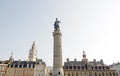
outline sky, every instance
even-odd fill
[[[53,34],[55,18],[58,18],[59,21],[61,21],[60,27],[62,34],[62,44],[63,64],[66,60],[66,58],[69,58],[69,60],[73,61],[75,57],[78,61],[82,60],[83,47],[89,61],[93,61],[94,58],[98,61],[103,58],[104,63],[108,65],[119,62],[120,60],[120,7],[120,0],[33,0],[0,0],[0,60],[5,60],[9,59],[12,51],[14,60],[26,60],[28,59],[29,49],[30,49],[33,42],[34,41],[35,41],[37,49],[38,54],[37,56],[38,58],[43,60],[48,66],[52,66],[53,64]]]

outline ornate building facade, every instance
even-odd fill
[[[119,63],[114,63],[111,65],[109,66],[113,69],[116,70],[119,76],[120,76],[120,63],[118,62]]]
[[[7,72],[8,64],[12,62],[13,60],[13,53],[11,53],[11,55],[9,59],[10,60],[0,61],[0,76],[6,76]]]
[[[14,61],[8,64],[8,67],[6,72],[6,76],[48,76],[47,66],[46,66],[45,62],[44,62],[40,59],[36,60],[38,61],[19,61],[21,60],[17,61]]]
[[[0,61],[0,76],[6,76],[7,71],[6,73],[7,70],[7,68],[9,61],[8,60],[4,61]]]
[[[13,58],[13,53],[11,53],[11,55],[7,63],[8,64],[0,64],[0,68],[2,67],[1,71],[0,69],[0,74],[2,74],[0,76],[48,76],[48,70],[46,65],[45,62],[42,61],[42,59],[37,59],[37,55],[36,57],[37,53],[36,46],[35,47],[35,42],[33,42],[32,46],[29,52],[29,57],[27,58],[30,58],[26,61],[23,61],[19,60],[15,61]],[[3,61],[1,62],[3,63]],[[4,67],[4,71],[3,69]]]
[[[20,61],[14,61],[9,64],[8,65],[7,72],[6,76],[34,76],[34,72],[35,62],[31,61],[22,61],[18,60]]]
[[[37,61],[35,65],[35,69],[34,72],[35,70],[35,75],[33,76],[48,76],[49,75],[47,66],[46,66],[45,62],[42,61],[42,59],[41,59],[37,60]]]
[[[112,69],[108,66],[105,64],[104,64],[103,60],[97,61],[95,59],[92,61],[88,61],[88,59],[86,57],[85,51],[83,51],[83,57],[82,61],[77,61],[76,59],[73,61],[69,61],[69,59],[66,60],[68,61],[64,63],[64,70],[65,76],[118,76],[118,75],[116,71]]]

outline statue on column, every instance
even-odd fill
[[[61,23],[56,17],[56,20],[54,24],[54,28],[56,32],[58,30],[59,31],[60,30],[59,23]]]

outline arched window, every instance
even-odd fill
[[[101,66],[99,66],[100,71],[101,70]]]
[[[92,69],[93,71],[93,67],[92,65]]]
[[[84,70],[84,66],[82,66],[82,70]]]
[[[23,65],[19,65],[20,69],[22,66]]]
[[[80,69],[80,66],[78,66],[77,69]]]
[[[60,75],[60,72],[58,72],[58,75]]]
[[[68,69],[68,67],[67,65],[65,69]]]
[[[72,69],[72,66],[69,66],[69,69]]]
[[[76,66],[74,66],[74,70],[76,70]]]
[[[17,67],[17,64],[15,64],[15,67]]]
[[[97,66],[95,66],[96,71],[97,70]]]
[[[86,64],[85,67],[86,71],[88,68]]]

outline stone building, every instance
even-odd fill
[[[116,70],[119,76],[120,76],[120,63],[118,62],[119,63],[114,63],[111,65],[109,66],[113,69]]]
[[[35,42],[33,42],[32,46],[29,52],[28,60],[27,61],[23,61],[19,60],[15,61],[14,60],[12,56],[13,55],[12,53],[9,59],[11,61],[9,62],[8,65],[6,72],[6,76],[48,76],[48,72],[47,67],[45,63],[45,62],[42,61],[42,59],[37,59],[37,52]]]
[[[20,61],[14,61],[9,64],[8,65],[7,72],[6,76],[34,76],[34,72],[35,62],[31,61],[22,61],[18,60]]]
[[[43,60],[38,59],[37,61],[19,61],[21,60],[10,62],[12,63],[8,64],[7,72],[5,73],[7,73],[6,76],[48,76],[48,74],[45,62],[41,61]]]
[[[7,72],[8,64],[12,62],[13,60],[13,53],[11,53],[11,55],[9,59],[9,60],[0,61],[0,76],[6,76]]]
[[[9,62],[9,60],[4,60],[6,61],[0,61],[0,76],[6,76],[7,67]]]
[[[103,60],[97,61],[95,59],[92,61],[88,61],[88,59],[86,57],[85,51],[83,51],[83,59],[81,61],[77,61],[77,59],[74,59],[74,61],[69,61],[69,59],[66,60],[68,61],[64,63],[64,70],[65,76],[118,76],[117,72],[109,67],[108,65],[104,64]]]
[[[34,74],[35,72],[34,76],[49,76],[49,72],[47,67],[45,63],[45,62],[42,61],[42,59],[40,59],[36,61],[35,67],[34,72],[35,70]]]

